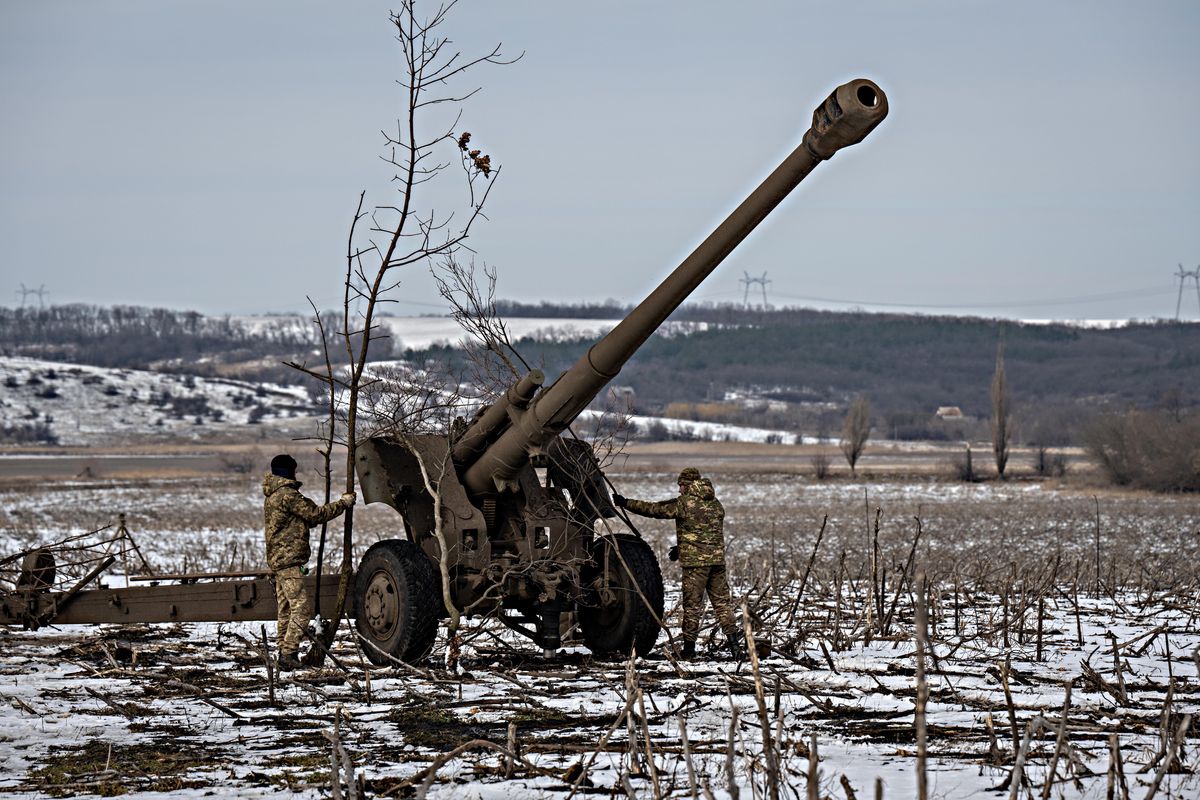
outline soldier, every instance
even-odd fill
[[[266,556],[276,587],[278,612],[277,635],[279,652],[278,667],[280,671],[289,671],[300,667],[298,655],[299,643],[312,614],[312,602],[305,589],[303,575],[307,573],[306,563],[310,557],[309,528],[336,518],[356,503],[355,492],[344,493],[336,502],[318,506],[299,492],[301,484],[295,477],[297,462],[289,454],[280,454],[271,460],[271,473],[263,478]]]
[[[706,593],[711,601],[719,624],[728,639],[731,654],[736,661],[745,658],[744,639],[736,624],[732,610],[724,560],[723,522],[725,509],[716,498],[711,481],[702,477],[697,469],[687,466],[678,476],[680,496],[675,499],[657,502],[628,499],[618,494],[613,495],[614,504],[641,516],[676,520],[677,544],[670,548],[669,559],[680,562],[682,570],[683,617],[682,630],[683,645],[682,658],[689,660],[694,659],[697,636]]]

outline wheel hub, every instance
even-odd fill
[[[377,638],[385,639],[395,627],[398,619],[398,607],[396,586],[386,573],[378,572],[372,578],[364,595],[364,607],[366,620],[371,631]]]

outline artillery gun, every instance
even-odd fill
[[[378,664],[419,659],[430,651],[444,607],[443,588],[456,609],[465,614],[492,613],[549,651],[559,647],[564,613],[575,615],[585,643],[593,652],[648,653],[657,639],[663,607],[662,575],[652,550],[636,535],[597,530],[598,522],[615,516],[609,490],[590,444],[561,435],[673,311],[819,162],[866,137],[888,114],[886,95],[870,80],[858,79],[838,87],[816,110],[799,146],[638,306],[549,387],[538,369],[520,378],[496,402],[482,410],[460,434],[369,439],[358,446],[356,469],[365,501],[390,504],[402,517],[406,538],[379,541],[367,550],[356,569],[353,613],[368,656]],[[81,544],[70,539],[0,559],[0,625],[12,625],[275,620],[275,593],[266,572],[130,576],[126,586],[90,588],[132,541],[122,523],[116,535]],[[338,577],[308,578],[307,590],[332,604]],[[447,586],[441,585],[442,547],[444,541]]]
[[[355,576],[356,625],[372,661],[416,660],[430,651],[444,606],[440,562],[444,555],[450,602],[463,614],[491,613],[550,652],[560,645],[563,612],[574,612],[586,646],[595,652],[647,653],[656,642],[664,606],[660,566],[648,545],[634,534],[611,534],[603,521],[616,515],[607,486],[590,444],[562,435],[654,331],[810,171],[841,148],[861,141],[888,114],[887,98],[875,83],[861,78],[838,87],[814,112],[812,125],[797,148],[635,309],[549,387],[538,369],[523,376],[458,434],[372,438],[358,445],[356,471],[365,501],[390,504],[402,516],[406,538],[380,541],[365,552]]]

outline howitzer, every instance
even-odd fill
[[[358,446],[356,468],[365,501],[391,504],[403,517],[407,539],[379,541],[364,554],[356,575],[355,614],[358,631],[370,645],[367,655],[381,664],[393,658],[411,661],[426,655],[432,646],[443,605],[439,561],[444,557],[451,601],[463,613],[493,613],[549,651],[560,646],[563,612],[574,612],[585,643],[592,651],[647,654],[657,640],[663,607],[662,579],[657,560],[647,544],[634,535],[597,533],[597,521],[615,516],[609,493],[591,445],[561,435],[656,329],[817,164],[867,136],[888,114],[886,95],[870,80],[858,79],[838,87],[814,112],[812,124],[797,147],[652,293],[548,388],[540,371],[533,370],[477,416],[459,436],[419,435],[369,439]]]

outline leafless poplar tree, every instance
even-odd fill
[[[860,394],[855,398],[845,418],[840,446],[843,453],[851,469],[852,475],[856,474],[856,464],[864,449],[870,433],[870,407],[869,402],[865,395]]]
[[[1004,345],[1002,341],[997,348],[996,364],[991,386],[992,416],[992,443],[998,475],[1003,479],[1009,455],[1009,447],[1012,435],[1011,396],[1006,377],[1004,363]]]
[[[460,131],[461,103],[479,89],[455,90],[466,72],[479,65],[513,63],[502,59],[499,45],[483,55],[470,57],[454,49],[452,41],[441,30],[456,0],[437,6],[429,17],[418,17],[413,0],[405,0],[390,17],[406,68],[399,81],[406,103],[394,133],[384,132],[386,151],[384,159],[393,169],[398,198],[366,211],[365,191],[361,195],[349,230],[340,331],[349,366],[342,372],[326,365],[324,373],[304,370],[339,389],[335,402],[341,431],[331,431],[330,440],[346,448],[346,492],[355,489],[356,441],[364,436],[364,424],[390,420],[391,427],[411,430],[412,421],[430,419],[429,409],[448,405],[447,392],[417,387],[411,381],[388,402],[382,392],[359,409],[369,390],[387,379],[367,372],[371,343],[385,337],[375,320],[380,307],[400,282],[399,273],[409,267],[430,267],[462,250],[474,223],[479,219],[499,171],[488,155],[472,145],[472,133]],[[353,509],[344,514],[341,577],[332,624],[324,629],[325,646],[329,646],[344,611],[352,568]],[[439,191],[437,212],[426,197],[457,173],[463,199],[457,209],[445,207],[446,191]],[[372,412],[359,419],[366,407]]]

